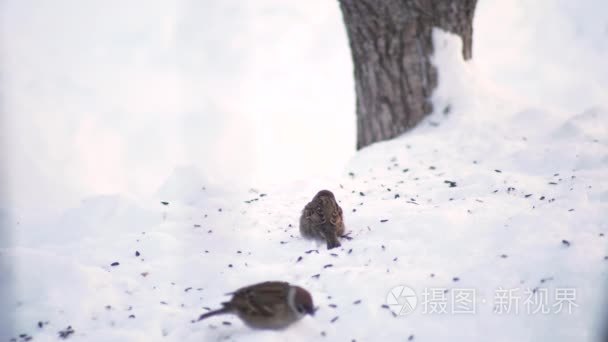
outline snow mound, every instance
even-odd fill
[[[554,134],[555,138],[570,139],[577,141],[586,140],[606,145],[605,141],[600,142],[600,139],[608,136],[608,109],[598,107],[594,107],[570,118],[558,128]]]
[[[201,191],[206,190],[206,186],[208,186],[209,182],[200,170],[195,166],[185,166],[176,168],[159,189],[157,192],[157,196],[165,199],[168,201],[177,200],[190,202],[195,200],[200,197]]]

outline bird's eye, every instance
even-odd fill
[[[305,311],[304,307],[303,307],[300,305],[297,306],[297,311],[300,313],[304,313]]]

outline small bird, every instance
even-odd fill
[[[343,213],[341,208],[336,201],[332,192],[327,190],[320,190],[314,197],[305,207],[300,218],[300,231],[303,236],[307,238],[323,240],[327,242],[327,248],[330,249],[341,246],[338,237],[343,235],[345,230],[343,218]]]
[[[312,297],[308,291],[298,286],[292,285],[286,282],[270,281],[244,287],[231,294],[234,295],[230,301],[222,303],[223,307],[219,309],[202,314],[198,319],[198,321],[217,315],[224,314],[236,314],[247,326],[257,329],[272,329],[276,330],[283,329],[302,318],[307,314],[314,315],[315,310],[313,304]]]

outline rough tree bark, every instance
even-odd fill
[[[429,97],[437,84],[437,71],[429,59],[433,53],[432,36],[432,28],[437,27],[459,35],[463,42],[463,57],[469,60],[472,56],[472,21],[477,0],[339,0],[349,40],[354,65],[357,105],[357,150],[375,142],[392,138],[413,127],[433,110]]]

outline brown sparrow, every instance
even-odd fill
[[[315,196],[305,207],[300,218],[300,231],[303,236],[307,238],[318,239],[323,240],[327,242],[327,248],[330,249],[341,246],[338,237],[343,235],[345,230],[343,218],[343,213],[341,208],[336,201],[333,193],[327,190],[321,190]]]
[[[261,329],[282,329],[299,320],[307,314],[314,315],[314,308],[312,298],[308,291],[300,287],[292,285],[286,282],[270,281],[241,288],[232,294],[233,296],[230,301],[222,303],[223,307],[219,309],[202,314],[198,319],[199,321],[215,315],[226,314],[235,314],[247,325],[252,328]]]

